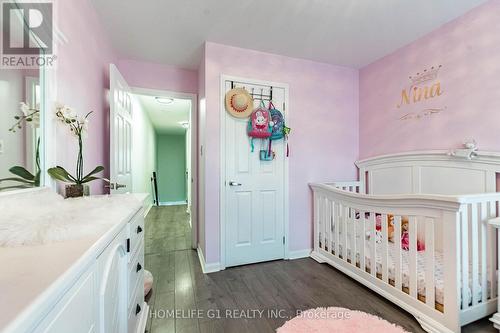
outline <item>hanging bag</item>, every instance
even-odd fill
[[[269,103],[269,107],[268,107],[272,123],[272,131],[270,139],[272,140],[276,140],[283,139],[284,137],[284,124],[285,124],[283,115],[280,111],[275,108],[275,107],[271,100]]]
[[[248,123],[247,134],[251,138],[251,142],[252,152],[254,151],[254,138],[262,139],[266,139],[270,137],[272,133],[271,121],[271,117],[268,109],[266,109],[263,101],[261,101],[259,108],[253,111],[251,115]]]
[[[268,152],[268,156],[271,156],[272,152],[272,141],[274,140],[287,139],[288,133],[289,135],[290,130],[285,124],[285,120],[282,112],[277,109],[270,100],[268,109],[271,117],[272,125],[272,131],[271,136],[269,141]],[[288,141],[287,143],[287,151],[286,155],[288,158],[289,152]]]

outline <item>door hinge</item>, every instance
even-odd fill
[[[130,238],[127,238],[126,243],[126,252],[129,253],[130,251]]]
[[[285,111],[285,102],[283,102],[283,111]]]
[[[283,246],[285,243],[285,236],[283,236]]]

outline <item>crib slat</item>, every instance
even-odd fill
[[[417,220],[415,216],[411,216],[409,219],[409,231],[408,229],[409,237],[409,265],[410,287],[410,296],[417,298],[417,229]]]
[[[326,197],[322,196],[320,202],[319,200],[320,206],[320,222],[320,235],[319,240],[320,244],[320,248],[324,250],[325,248],[325,203]]]
[[[400,291],[402,290],[401,266],[401,252],[402,254],[401,245],[401,216],[394,216],[394,235],[395,233],[394,239],[396,252],[395,255],[395,288]]]
[[[366,216],[364,211],[359,211],[360,217],[360,225],[361,229],[360,234],[360,261],[359,259],[360,264],[360,268],[364,271],[366,271],[365,260],[365,241],[366,235],[365,222]]]
[[[469,236],[468,223],[469,222],[468,215],[468,204],[462,208],[460,213],[461,235],[462,250],[461,261],[461,269],[462,275],[461,282],[462,280],[461,290],[462,310],[469,308],[469,297],[468,293],[469,277],[469,247],[468,240]]]
[[[324,244],[323,248],[326,252],[328,248],[328,219],[329,221],[328,206],[329,201],[328,197],[325,197],[324,206],[323,205],[324,215],[324,221],[323,225],[324,237],[323,236]]]
[[[371,212],[370,213],[369,221],[370,227],[370,249],[371,253],[370,264],[370,269],[371,275],[376,277],[376,218],[375,213]]]
[[[355,210],[351,208],[350,211],[350,217],[349,221],[351,225],[351,231],[352,229],[351,236],[351,241],[350,245],[351,253],[351,264],[355,266],[356,264],[356,255],[357,251],[356,244],[356,228],[357,224],[356,215],[355,217],[356,212]]]
[[[478,227],[478,209],[477,204],[471,204],[471,243],[472,267],[472,283],[471,287],[472,297],[472,306],[477,305],[479,301],[478,287],[479,281],[479,247],[478,240],[479,236]]]
[[[329,250],[331,246],[329,242],[330,242],[330,237],[329,239],[330,233],[331,223],[331,219],[330,198],[326,197],[324,209],[325,211],[325,228],[324,226],[325,234],[325,238],[324,236],[325,241],[325,245],[324,247],[325,251],[329,251]]]
[[[382,262],[382,280],[387,283],[388,283],[388,216],[384,214],[381,217],[381,221],[382,243],[382,252],[381,256]]]
[[[324,235],[323,232],[323,226],[322,228],[323,222],[323,205],[324,197],[320,195],[318,197],[318,238],[319,246],[320,250],[322,248],[324,243],[322,239]]]
[[[496,274],[497,260],[497,251],[491,251],[490,254],[488,266],[489,266],[489,275],[491,298],[495,298],[497,293],[497,278]],[[492,225],[488,225],[488,249],[497,249],[497,233]],[[497,216],[496,209],[497,211],[496,202],[494,201],[488,203],[488,218],[493,218]]]
[[[335,256],[339,257],[339,243],[340,223],[340,205],[337,203],[335,203],[334,208],[334,214],[335,218],[334,222],[335,230],[334,234],[335,240],[335,245],[334,249],[335,253]]]
[[[347,234],[347,222],[349,210],[348,206],[344,206],[342,211],[343,215],[341,220],[342,222],[342,254],[343,260],[347,261],[347,243],[348,239]]]
[[[483,303],[487,301],[488,297],[488,274],[487,270],[488,264],[487,259],[488,247],[488,225],[487,218],[488,214],[487,207],[487,203],[480,203],[480,207],[479,211],[480,217],[480,232],[481,246],[480,250],[481,266],[481,285],[482,293],[481,291],[482,299]]]
[[[426,303],[434,309],[435,303],[435,266],[434,257],[435,253],[434,230],[434,219],[426,218],[425,223],[425,254],[426,258],[425,273]]]
[[[333,251],[333,233],[334,213],[334,202],[330,200],[328,209],[329,213],[329,221],[328,240],[328,249],[329,253],[332,253]]]

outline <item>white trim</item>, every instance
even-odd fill
[[[226,112],[224,112],[225,86],[226,81],[248,82],[250,84],[269,86],[285,89],[285,110],[283,110],[284,115],[290,125],[289,100],[289,85],[285,83],[281,83],[234,76],[222,74],[220,75],[219,108],[220,115],[219,119],[220,129],[220,185],[219,197],[220,203],[219,207],[220,223],[220,242],[219,246],[220,252],[220,269],[226,269],[226,215],[226,194],[225,177],[226,173],[225,160],[226,155],[225,148],[225,122]],[[284,167],[284,234],[285,238],[284,251],[284,255],[283,259],[289,259],[290,255],[289,246],[289,164],[289,158],[285,156]]]
[[[150,202],[144,210],[144,217],[145,219],[153,206],[152,202],[151,204]]]
[[[204,274],[216,272],[222,270],[220,262],[207,264],[204,257],[202,250],[200,245],[198,243],[197,251],[200,264],[201,267]]]
[[[191,184],[191,207],[190,218],[192,242],[191,246],[195,250],[198,243],[198,208],[197,204],[198,196],[198,161],[197,157],[198,147],[197,148],[198,139],[197,135],[198,131],[197,114],[198,116],[198,94],[171,91],[136,87],[131,87],[132,94],[140,94],[152,96],[167,96],[178,99],[187,99],[191,101],[190,123],[191,145],[191,153],[190,160],[191,165],[190,169],[192,181]],[[160,205],[165,204],[160,202]]]
[[[185,201],[173,201],[171,202],[159,202],[159,206],[172,206],[185,205],[188,203]]]
[[[296,250],[289,251],[289,255],[287,259],[292,260],[305,258],[310,257],[313,250],[312,248],[308,248],[310,249]]]

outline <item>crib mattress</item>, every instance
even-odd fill
[[[443,266],[443,252],[435,251],[434,259],[435,269],[435,302],[444,305],[444,289]],[[426,293],[425,275],[426,259],[425,251],[417,252],[417,292],[420,297],[425,297]],[[410,285],[409,260],[409,251],[401,250],[402,258],[401,266],[402,276],[402,284],[403,288],[409,289]],[[388,279],[394,281],[395,279],[395,269],[396,243],[388,242]],[[377,275],[382,275],[382,252],[383,248],[381,243],[376,243],[376,271]],[[367,269],[371,271],[371,243],[367,241],[365,244],[365,264]],[[472,303],[472,294],[470,286],[472,282],[470,279],[467,289],[467,294],[468,302]],[[482,293],[481,286],[478,282],[476,290],[478,291],[478,298],[482,299]],[[356,250],[356,262],[359,267],[360,261],[360,253]],[[352,261],[351,249],[347,248],[347,258]],[[342,254],[342,243],[340,246]],[[333,243],[333,248],[335,248],[335,243]],[[358,249],[361,245],[359,243]]]

